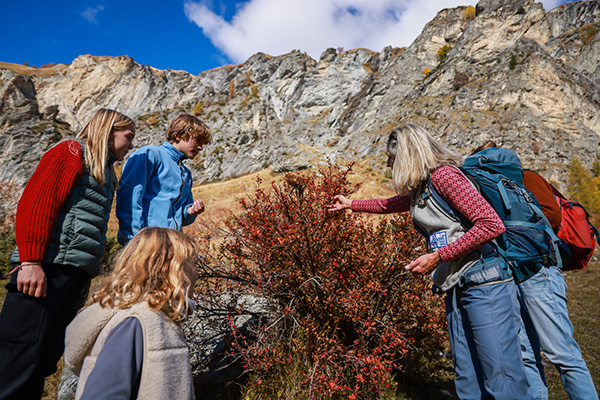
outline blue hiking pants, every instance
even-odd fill
[[[556,367],[560,375],[564,387],[571,400],[598,400],[598,396],[588,368],[582,357],[581,351],[573,336],[573,327],[568,315],[566,292],[566,284],[561,270],[556,267],[542,267],[537,274],[518,285],[518,297],[521,304],[521,309],[523,324],[521,331],[522,350],[529,381],[536,399],[546,400],[548,396],[540,350]]]
[[[529,391],[520,348],[518,333],[520,325],[519,309],[515,283],[512,281],[471,287],[456,287],[447,292],[445,299],[449,336],[456,375],[455,384],[458,397],[463,400],[482,399],[533,399]]]

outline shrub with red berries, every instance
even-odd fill
[[[419,360],[437,358],[443,348],[445,325],[440,298],[431,294],[429,278],[415,276],[405,271],[404,266],[424,252],[424,242],[412,227],[409,215],[398,215],[387,218],[370,218],[349,212],[328,213],[327,208],[335,194],[351,194],[359,188],[347,179],[348,171],[331,166],[316,173],[308,171],[287,173],[282,184],[272,184],[269,189],[258,189],[247,199],[240,200],[244,212],[230,218],[226,224],[229,237],[214,251],[207,251],[201,264],[205,315],[221,316],[231,330],[232,340],[229,356],[242,359],[254,392],[281,398],[377,398],[393,381],[393,373],[423,366],[409,364]],[[248,305],[249,295],[254,300]],[[240,330],[240,320],[245,322]]]

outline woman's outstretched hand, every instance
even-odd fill
[[[352,201],[346,198],[345,196],[341,195],[336,195],[331,199],[334,199],[332,203],[327,205],[328,209],[328,211],[333,212],[343,210],[351,207],[351,205]]]
[[[418,274],[422,275],[431,273],[441,262],[441,259],[438,252],[436,250],[435,252],[426,254],[421,256],[414,260],[405,267],[406,270],[408,270],[414,274]]]

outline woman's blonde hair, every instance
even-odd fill
[[[115,258],[113,270],[104,280],[99,288],[90,298],[88,304],[98,303],[103,307],[110,307],[123,309],[131,307],[135,303],[145,300],[152,311],[162,310],[174,321],[182,320],[188,309],[187,295],[191,282],[185,270],[193,267],[192,263],[196,260],[196,244],[194,240],[182,232],[166,228],[154,227],[146,227],[133,237],[131,241],[123,248]]]
[[[432,171],[441,166],[446,164],[458,166],[463,162],[460,157],[453,155],[444,147],[438,143],[426,129],[414,124],[406,124],[398,127],[391,132],[388,139],[388,145],[387,149],[390,154],[395,157],[392,169],[393,183],[394,188],[398,194],[407,194],[414,189],[424,180],[430,175]]]
[[[86,139],[85,146],[85,162],[92,176],[101,184],[106,183],[106,169],[108,162],[108,152],[111,145],[114,140],[114,131],[119,130],[124,130],[128,128],[135,130],[135,125],[132,119],[114,110],[101,108],[93,115],[77,136],[77,138]],[[114,167],[111,163],[109,166],[113,176],[116,177]],[[117,183],[115,178],[115,188]]]

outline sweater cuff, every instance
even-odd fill
[[[451,257],[451,254],[449,254],[448,244],[438,249],[437,250],[441,260],[444,262],[450,261]]]
[[[22,243],[18,248],[19,258],[20,262],[31,261],[41,261],[45,252],[45,243],[27,242],[29,243]]]

